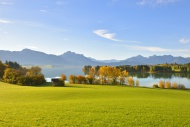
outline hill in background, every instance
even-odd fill
[[[155,55],[148,57],[144,57],[140,55],[123,60],[117,61],[119,60],[97,60],[93,58],[89,58],[83,55],[84,54],[79,54],[69,51],[60,55],[47,54],[42,52],[32,50],[28,49],[24,49],[21,51],[10,51],[0,50],[0,60],[4,62],[7,60],[10,61],[15,61],[21,64],[22,65],[55,65],[74,66],[79,66],[90,65],[94,66],[97,65],[110,65],[114,66],[125,65],[150,65],[168,63],[174,63],[183,64],[188,63],[190,62],[190,58],[179,57],[175,57],[170,55],[157,56]]]

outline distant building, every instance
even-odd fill
[[[59,78],[52,78],[51,80],[53,84],[53,86],[64,86],[65,85],[64,81]]]

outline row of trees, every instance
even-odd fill
[[[108,66],[99,66],[93,67],[89,65],[90,66],[84,66],[83,71],[86,76],[78,75],[79,76],[71,75],[70,75],[69,79],[70,83],[85,84],[101,84],[114,85],[118,84],[122,85],[126,85],[135,86],[133,85],[139,86],[139,81],[137,78],[136,82],[132,77],[128,77],[128,72],[126,70],[122,71],[122,70],[116,67]]]
[[[132,66],[128,65],[118,66],[116,67],[119,68],[123,70],[125,70],[129,72],[190,72],[190,63],[188,64],[176,64],[178,63],[173,64],[169,64],[165,63],[167,64],[150,65],[142,65]]]
[[[91,76],[87,75],[88,76],[76,75],[78,76],[74,75],[70,75],[69,80],[70,83],[75,84],[100,84],[115,85],[119,85],[117,84],[122,85],[134,86],[138,86],[140,85],[140,81],[138,79],[134,80],[133,77],[129,76],[131,77],[127,77],[124,79],[125,78],[120,78],[120,80],[117,79],[115,83],[114,84],[113,80],[105,80],[105,79],[103,80],[97,76],[95,77],[97,78],[92,78]]]
[[[24,68],[16,62],[7,61],[4,63],[3,64],[0,60],[0,79],[5,82],[13,84],[26,85],[33,86],[43,84],[45,81],[44,75],[41,72],[41,68],[39,66],[35,66],[28,69]]]
[[[153,88],[159,88],[157,87],[162,88],[163,88],[170,89],[168,88],[177,89],[185,89],[185,86],[182,84],[178,84],[175,82],[171,83],[170,81],[166,81],[166,82],[162,80],[160,80],[157,86],[155,83],[153,86]]]

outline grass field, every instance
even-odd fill
[[[53,87],[49,86],[45,87],[29,87],[12,85],[0,82],[0,126],[3,127],[11,126],[20,127],[29,127],[33,126],[52,127],[57,126],[55,127],[77,126],[81,127],[86,126],[93,127],[110,127],[143,126],[151,127],[158,126],[163,127],[170,126],[179,127],[177,126],[190,127],[190,90],[175,90],[161,89],[139,88],[132,87],[110,86],[88,85],[68,85],[65,87]]]

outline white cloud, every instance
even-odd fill
[[[144,51],[157,52],[190,52],[190,50],[182,49],[169,49],[158,47],[145,46],[133,45],[120,45],[118,46],[123,46],[129,49],[134,50]]]
[[[179,0],[139,0],[141,1],[137,2],[137,4],[142,5],[157,5],[166,4],[173,3]]]
[[[42,9],[38,11],[43,12],[45,13],[49,11],[45,10]]]
[[[8,2],[0,2],[0,4],[5,5],[12,5],[14,3]]]
[[[180,43],[185,44],[189,43],[190,41],[189,39],[185,38],[181,38],[179,41]]]
[[[0,23],[6,24],[11,23],[11,21],[7,20],[0,19]]]
[[[94,32],[94,33],[104,38],[114,41],[121,41],[123,40],[119,40],[115,38],[116,34],[114,33],[108,33],[108,31],[103,29],[99,30],[92,31]]]

